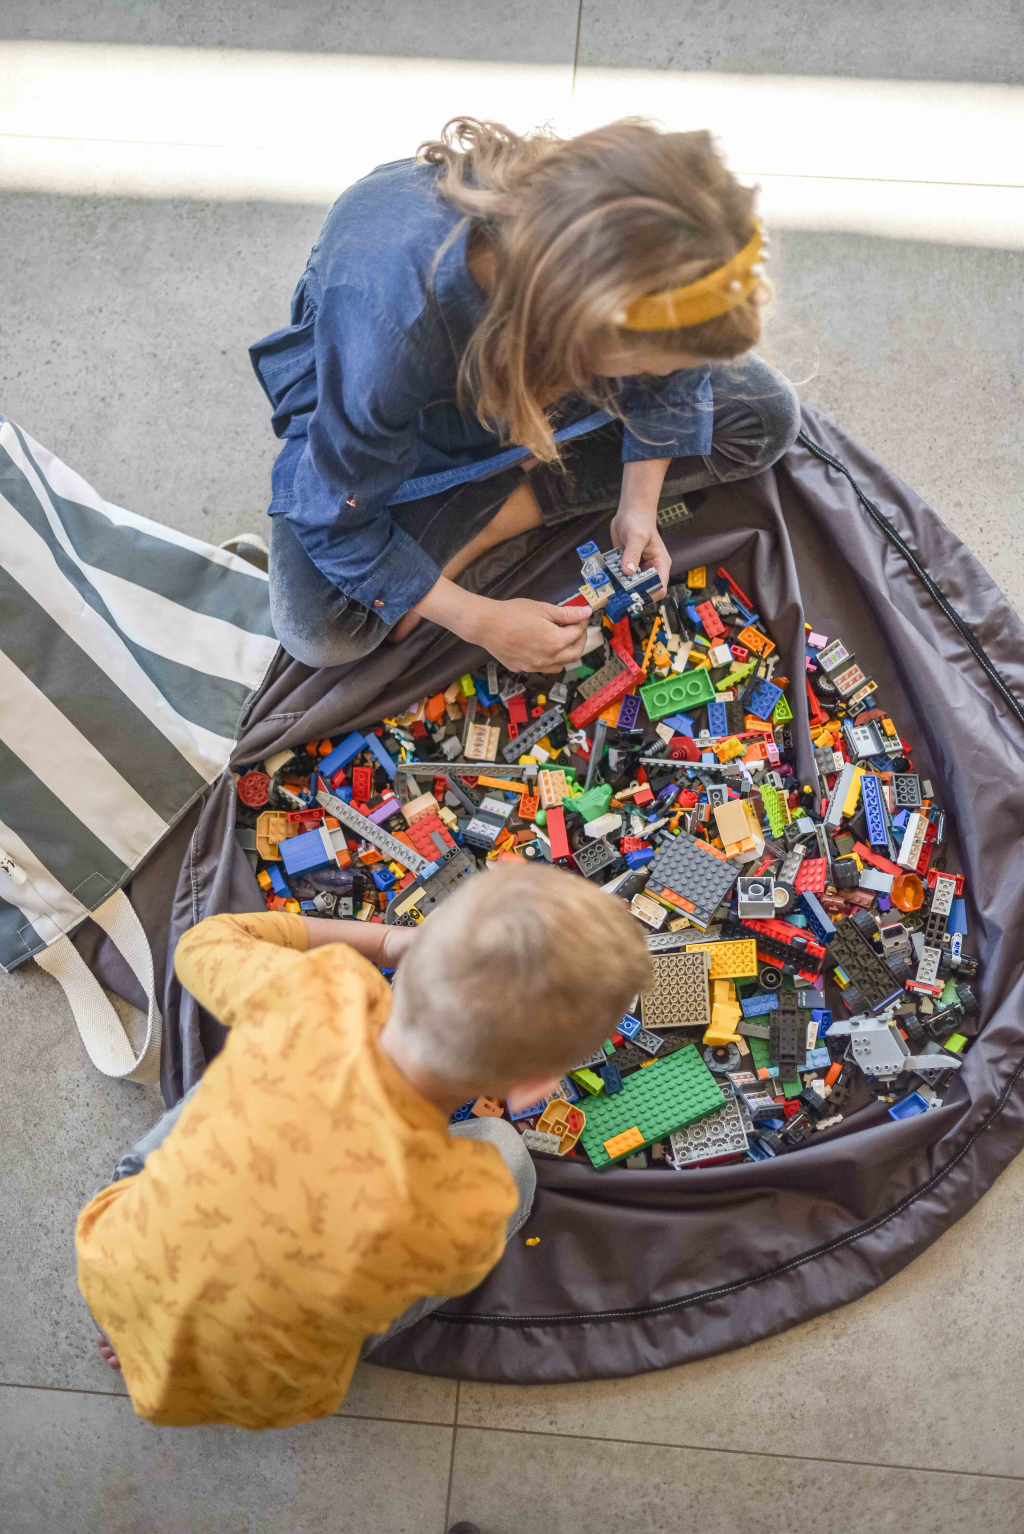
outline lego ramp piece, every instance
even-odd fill
[[[725,1096],[694,1045],[689,1044],[624,1079],[621,1092],[590,1099],[587,1106],[587,1122],[579,1139],[595,1168],[603,1169],[639,1149],[694,1123],[725,1106]],[[628,1137],[630,1142],[615,1155],[610,1155],[605,1143],[619,1136]],[[627,1132],[634,1129],[640,1133],[639,1142]]]
[[[696,926],[707,928],[718,907],[731,891],[739,874],[739,869],[706,844],[683,831],[663,842],[650,866],[651,872],[647,888],[648,893],[682,910]]]
[[[660,955],[653,959],[654,985],[641,995],[643,1025],[650,1029],[681,1027],[708,1027],[710,1020],[707,962],[703,953],[686,953]]]

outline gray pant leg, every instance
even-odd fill
[[[193,1097],[201,1082],[196,1082],[193,1086],[175,1106],[165,1112],[150,1130],[145,1133],[119,1161],[115,1167],[111,1182],[135,1175],[141,1171],[149,1154],[160,1145],[174,1127],[184,1107]]]
[[[496,1145],[515,1181],[518,1194],[518,1203],[507,1224],[506,1245],[525,1224],[531,1212],[536,1186],[536,1173],[533,1161],[518,1132],[507,1121],[494,1119],[471,1119],[450,1127],[450,1133],[460,1137],[489,1141]],[[392,1322],[385,1332],[372,1334],[362,1346],[361,1357],[369,1357],[377,1347],[446,1303],[446,1297],[426,1296],[417,1301]]]

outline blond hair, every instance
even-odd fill
[[[598,1049],[619,1022],[637,993],[651,981],[651,964],[640,927],[621,901],[562,871],[526,865],[500,865],[470,880],[423,924],[396,974],[394,1014],[406,1048],[430,1074],[474,1091],[504,1094],[517,1083],[562,1073]]]
[[[440,139],[419,145],[418,159],[438,168],[438,190],[470,223],[470,245],[482,238],[496,255],[496,281],[483,315],[460,361],[458,401],[505,440],[527,447],[539,461],[557,462],[558,448],[545,407],[568,394],[579,394],[617,415],[614,381],[598,379],[594,367],[599,351],[626,348],[711,359],[732,359],[753,347],[761,334],[761,308],[771,292],[762,281],[745,301],[721,317],[686,329],[637,333],[620,328],[614,320],[638,297],[683,286],[718,268],[748,243],[754,231],[754,190],[743,187],[725,167],[709,132],[668,133],[637,119],[623,120],[567,140],[541,129],[523,137],[500,124],[461,117],[448,122]]]

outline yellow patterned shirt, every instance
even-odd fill
[[[461,1295],[476,1286],[502,1255],[506,1221],[516,1205],[515,1186],[496,1146],[448,1135],[446,1117],[413,1088],[377,1042],[390,1007],[390,987],[371,964],[341,942],[306,952],[306,928],[298,915],[268,914],[210,917],[181,938],[174,961],[181,983],[232,1032],[166,1140],[150,1154],[141,1172],[101,1190],[79,1216],[76,1234],[79,1286],[94,1316],[116,1349],[137,1414],[161,1425],[227,1423],[250,1429],[283,1427],[332,1414],[344,1397],[363,1342],[424,1295]]]

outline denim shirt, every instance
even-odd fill
[[[273,467],[270,515],[285,514],[312,561],[332,584],[392,625],[427,593],[441,574],[433,560],[391,518],[388,507],[498,472],[529,455],[527,448],[507,445],[455,402],[459,361],[486,303],[467,265],[468,223],[437,193],[435,168],[404,159],[379,167],[342,194],[328,216],[292,299],[292,324],[265,337],[249,348],[253,365],[273,408],[272,429],[286,442]],[[625,421],[622,461],[706,454],[712,444],[712,399],[707,367],[673,373],[664,378],[618,379],[615,399]],[[560,401],[560,441],[595,429],[612,418],[584,400]],[[432,275],[435,254],[457,229]]]

